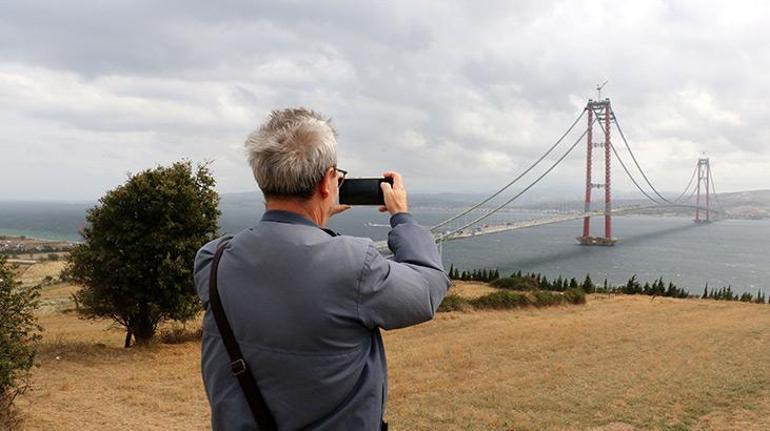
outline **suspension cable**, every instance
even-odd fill
[[[548,156],[563,140],[573,129],[581,119],[585,113],[585,107],[577,118],[567,130],[546,152],[524,171],[506,185],[490,196],[469,208],[431,227],[430,230],[432,231],[449,223],[480,207],[481,206],[499,195],[527,174]]]
[[[617,119],[617,116],[615,116],[615,124],[618,131],[636,166],[642,175],[647,184],[651,187],[652,191],[662,200],[667,203],[672,204],[672,202],[667,199],[660,194],[652,184],[642,169],[629,145]]]
[[[442,238],[446,237],[463,230],[487,218],[512,202],[529,190],[548,174],[558,165],[572,152],[585,136],[589,130],[585,130],[564,154],[555,162],[542,174],[526,187],[514,196],[488,213],[460,227],[449,232],[441,237]]]
[[[623,169],[636,187],[643,195],[656,204],[658,205],[662,204],[660,202],[651,196],[641,187],[633,176],[630,172],[617,151],[615,146],[610,143],[611,148],[617,159],[620,163]]]
[[[687,198],[680,202],[682,204],[689,203],[691,204],[692,199],[697,191],[697,188],[695,187],[694,186],[692,190],[689,194]]]
[[[715,187],[713,179],[713,176],[711,172],[710,164],[709,162],[708,171],[708,176],[711,184],[711,188],[716,202],[720,211],[724,213],[724,209],[719,200]]]
[[[688,184],[684,190],[674,201],[675,203],[680,201],[681,199],[689,189],[693,182],[697,172],[697,164],[696,164]]]

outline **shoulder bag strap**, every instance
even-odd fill
[[[273,431],[278,428],[260,392],[255,379],[248,367],[225,314],[217,286],[217,274],[219,262],[228,241],[222,241],[218,246],[211,265],[210,274],[209,292],[211,308],[222,339],[231,361],[231,372],[237,378],[260,431]]]

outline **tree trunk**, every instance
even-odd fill
[[[154,336],[156,327],[154,319],[150,316],[145,307],[140,307],[140,312],[131,322],[132,324],[130,330],[133,334],[137,345],[145,345],[149,343]]]
[[[131,339],[133,334],[131,330],[129,328],[126,333],[126,335],[124,343],[124,348],[129,348],[131,344]]]

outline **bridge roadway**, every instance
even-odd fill
[[[469,228],[456,232],[438,232],[434,233],[434,237],[437,243],[470,238],[528,228],[582,219],[587,216],[595,217],[605,215],[604,210],[599,210],[586,213],[582,212],[569,213],[546,218],[492,225],[488,224],[481,227]],[[631,212],[648,209],[664,207],[697,207],[690,205],[635,205],[615,208],[610,211],[614,215],[620,215]],[[378,241],[374,243],[381,253],[390,254],[386,241]],[[719,211],[711,209],[712,212],[719,213]]]

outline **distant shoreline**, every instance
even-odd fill
[[[0,241],[5,240],[19,240],[23,238],[27,240],[49,243],[66,243],[74,245],[82,242],[82,240],[71,240],[69,235],[64,235],[53,232],[48,232],[51,236],[45,236],[46,232],[23,231],[11,229],[6,229],[0,228]]]

